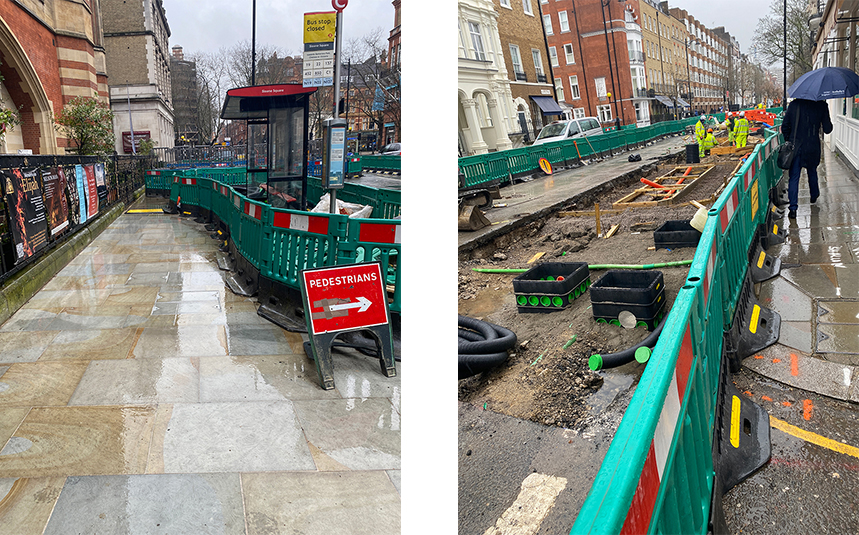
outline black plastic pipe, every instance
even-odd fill
[[[604,355],[597,354],[591,355],[588,360],[589,368],[594,371],[606,368],[614,368],[628,363],[637,357],[637,350],[644,348],[650,349],[654,347],[658,339],[668,315],[662,320],[656,329],[652,332],[639,344],[616,353]],[[641,363],[646,362],[649,357],[649,352],[646,355],[638,353]]]

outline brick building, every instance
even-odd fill
[[[6,133],[0,152],[15,153],[19,149],[30,149],[35,154],[63,154],[68,141],[53,129],[52,115],[60,111],[66,103],[76,96],[94,97],[107,103],[107,81],[99,5],[100,0],[84,2],[67,0],[21,0],[0,2],[0,72],[4,79],[0,85],[0,95],[3,107],[19,109],[22,124]]]
[[[688,53],[687,67],[688,71],[690,102],[693,110],[706,112],[717,111],[727,104],[726,98],[727,86],[728,60],[733,45],[718,33],[707,28],[684,10],[679,8],[670,8],[669,12],[676,19],[683,22],[687,34],[684,44],[684,53]]]
[[[129,143],[122,143],[125,137],[127,141],[133,125],[135,139],[150,137],[157,147],[174,147],[174,115],[172,101],[170,75],[170,55],[168,48],[170,30],[161,0],[141,0],[132,4],[124,0],[100,0],[103,22],[110,105],[114,113],[114,130],[116,137],[116,152],[121,153],[131,153]]]
[[[513,143],[533,141],[536,136],[545,124],[562,117],[562,112],[555,98],[549,55],[543,30],[540,0],[492,0],[498,15],[498,31],[501,47],[499,53],[503,55],[513,103],[513,123],[510,130]]]
[[[388,46],[388,65],[390,69],[399,69],[401,62],[401,29],[400,6],[401,0],[393,0],[392,4],[395,10],[394,17],[394,27],[389,31]]]
[[[171,91],[173,98],[175,145],[185,144],[200,143],[197,121],[198,111],[198,89],[197,82],[196,61],[186,60],[181,46],[173,46],[170,60],[171,82]]]
[[[604,126],[637,124],[643,126],[650,124],[645,68],[642,31],[639,21],[639,2],[635,0],[626,3],[610,2],[606,7],[598,0],[542,0],[544,26],[550,54],[557,66],[553,66],[554,79],[558,95],[567,114],[575,117],[596,116]]]
[[[640,7],[645,59],[648,76],[648,84],[652,118],[654,122],[679,118],[689,111],[690,105],[681,94],[686,92],[685,82],[686,74],[685,46],[686,30],[683,22],[670,15],[667,2],[656,2],[652,0],[642,0]]]

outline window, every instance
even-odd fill
[[[549,48],[550,64],[554,67],[558,67],[559,65],[558,57],[557,56],[556,47],[553,46]]]
[[[612,119],[611,105],[598,105],[597,107],[598,117],[601,122],[610,122]]]
[[[556,93],[558,101],[565,101],[564,94],[564,90],[561,78],[555,78],[554,81]]]
[[[535,68],[536,74],[539,76],[543,75],[544,73],[542,65],[542,61],[540,51],[537,49],[532,49],[532,56]]]
[[[564,49],[566,60],[566,64],[574,64],[575,62],[572,43],[564,44]]]
[[[570,90],[571,88],[570,95],[570,100],[576,100],[581,98],[578,82],[577,75],[569,76]]]
[[[486,61],[486,58],[483,46],[481,33],[479,25],[473,22],[469,21],[469,29],[471,36],[475,57],[474,59],[482,61]]]
[[[581,108],[574,108],[573,111],[573,117],[576,118],[581,118],[585,117],[585,110],[582,106]]]
[[[605,98],[607,94],[606,88],[605,77],[601,77],[594,79],[597,97],[601,98]]]
[[[551,18],[550,14],[547,14],[543,15],[543,22],[546,35],[553,35],[553,32]]]
[[[510,4],[510,0],[500,0],[500,5],[503,7],[512,9],[511,5]]]
[[[525,14],[534,16],[533,15],[533,13],[531,5],[531,0],[522,0],[523,8]]]
[[[636,120],[639,122],[645,121],[649,119],[648,109],[646,105],[644,105],[640,102],[636,102],[635,104]]]
[[[560,30],[562,33],[570,31],[567,12],[566,11],[562,11],[558,13],[559,19]]]
[[[513,68],[515,73],[524,73],[519,52],[518,45],[509,45],[511,57]]]

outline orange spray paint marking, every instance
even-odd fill
[[[796,354],[791,353],[791,375],[794,376],[798,376],[799,372],[798,367],[798,358]]]
[[[792,405],[793,404],[789,401],[783,401],[781,404],[785,407],[791,407]]]
[[[772,401],[772,398],[768,397],[770,396],[762,395],[761,398],[762,400],[767,401]]]
[[[748,396],[751,397],[752,395],[751,391],[747,390],[748,391],[744,391],[743,393]]]
[[[754,358],[757,359],[762,359],[765,358],[761,355],[755,355]]]
[[[803,401],[803,418],[807,421],[811,419],[813,410],[813,403],[808,398]]]
[[[781,361],[781,359],[775,358],[771,361],[774,363],[780,363]]]

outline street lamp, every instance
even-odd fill
[[[600,3],[602,10],[604,29],[605,40],[606,42],[607,54],[609,61],[609,67],[612,86],[612,91],[614,96],[615,112],[615,124],[619,127],[620,118],[623,114],[622,106],[619,113],[618,109],[617,94],[615,82],[611,59],[611,51],[609,47],[607,24],[605,11],[605,7],[609,7],[609,14],[610,12],[610,6],[611,0],[601,0]],[[615,52],[615,62],[617,61]],[[623,0],[618,0],[619,2]]]

